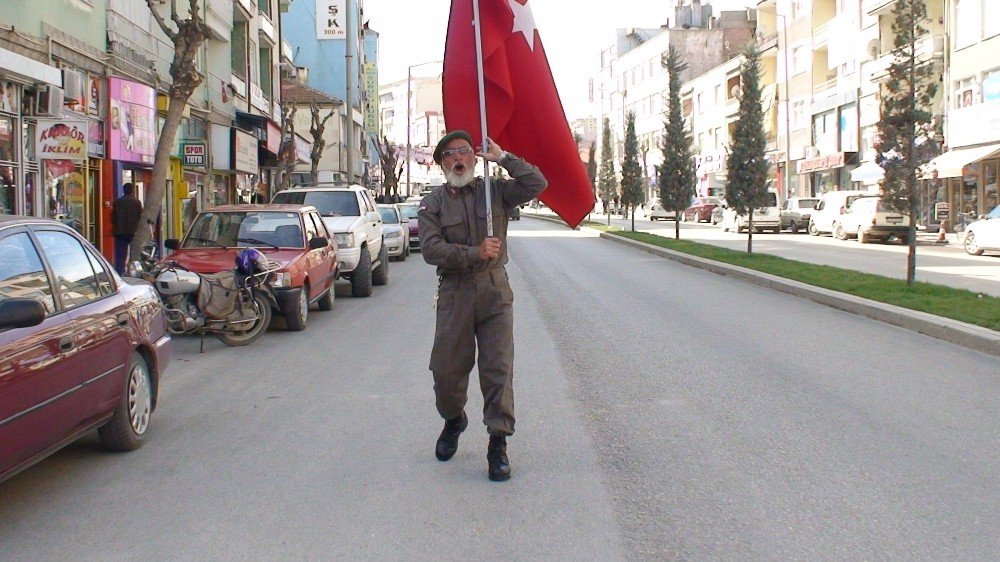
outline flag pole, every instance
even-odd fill
[[[480,115],[483,151],[486,152],[490,149],[488,144],[484,73],[483,62],[483,55],[479,4],[479,0],[472,0],[473,4],[478,82],[479,91]],[[494,233],[491,188],[489,165],[489,160],[484,158],[484,174],[487,222],[487,237],[493,237]]]

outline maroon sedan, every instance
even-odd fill
[[[143,444],[157,400],[159,381],[170,360],[171,345],[160,301],[153,287],[144,281],[121,279],[104,258],[84,239],[66,225],[46,218],[0,216],[0,480],[4,480],[96,428],[104,447],[116,451],[134,450]]]
[[[705,222],[712,222],[713,224],[718,221],[713,218],[713,212],[722,205],[722,201],[717,197],[694,197],[688,208],[684,210],[681,217],[682,221]]]
[[[403,203],[398,205],[403,216],[408,219],[409,237],[409,244],[411,249],[420,251],[419,226],[419,219],[418,215],[419,203]]]

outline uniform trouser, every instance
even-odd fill
[[[114,265],[117,272],[122,275],[125,273],[127,260],[129,251],[129,246],[133,238],[133,235],[114,235]]]
[[[433,374],[437,410],[444,419],[451,419],[459,415],[466,405],[470,371],[476,362],[476,349],[478,344],[478,361],[480,384],[484,399],[484,422],[490,433],[510,435],[514,432],[514,410],[512,382],[514,353],[513,340],[513,294],[504,268],[497,268],[487,273],[442,276],[438,287],[436,330],[430,365]]]

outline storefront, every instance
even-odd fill
[[[256,114],[236,111],[236,122],[237,128],[250,132],[258,141],[258,170],[251,179],[255,189],[264,200],[269,200],[274,191],[274,181],[280,164],[278,158],[282,140],[280,127],[268,117]]]
[[[95,221],[97,189],[93,183],[87,146],[88,122],[82,119],[46,119],[37,119],[35,145],[37,157],[41,164],[42,182],[48,217],[70,226],[82,235],[88,236]]]
[[[20,170],[18,150],[20,143],[19,113],[20,109],[20,85],[10,81],[0,79],[0,215],[9,214],[18,214],[24,212],[24,203],[18,195],[18,179],[20,175]]]
[[[104,185],[104,200],[109,203],[104,205],[107,221],[102,229],[104,240],[103,250],[106,255],[113,249],[110,224],[110,203],[122,195],[122,187],[126,182],[135,185],[137,197],[146,205],[146,195],[152,180],[152,172],[156,143],[156,94],[154,89],[147,85],[118,78],[110,78],[108,82],[109,92],[109,105],[107,151],[110,172]],[[157,227],[153,233],[157,239],[161,238]]]
[[[1000,144],[991,144],[983,146],[951,150],[933,159],[926,167],[930,176],[935,180],[942,182],[946,195],[946,200],[953,211],[953,220],[957,222],[964,220],[969,222],[979,215],[988,213],[1000,203],[998,192],[998,171],[1000,171]]]
[[[235,203],[250,203],[256,186],[256,181],[259,176],[258,151],[258,140],[256,136],[242,130],[233,128],[232,133],[232,145],[233,149],[232,156],[233,168],[235,172],[234,177]]]
[[[798,174],[807,176],[810,189],[809,196],[818,196],[829,191],[851,189],[851,182],[850,171],[857,165],[857,152],[841,152],[834,154],[802,160],[798,164]]]

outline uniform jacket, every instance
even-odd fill
[[[538,168],[511,154],[501,164],[513,179],[491,180],[492,204],[494,235],[502,241],[498,258],[487,260],[480,259],[479,246],[487,235],[485,181],[478,177],[468,186],[457,188],[445,184],[423,198],[418,212],[421,253],[427,263],[437,266],[437,274],[483,272],[506,264],[508,260],[506,239],[509,210],[536,197],[547,187],[547,181]]]

